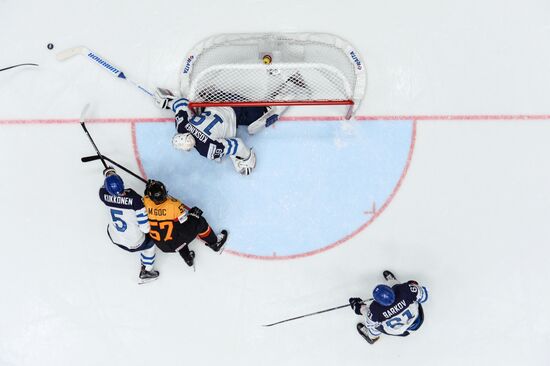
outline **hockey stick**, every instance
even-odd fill
[[[80,124],[83,129],[85,133],[88,137],[95,150],[97,155],[101,160],[101,161],[104,166],[106,170],[108,167],[103,157],[99,151],[94,141],[88,131],[85,124],[85,116],[89,107],[89,104],[86,104],[81,113],[80,120]]]
[[[3,71],[18,67],[23,66],[39,66],[38,64],[30,63],[22,63],[24,64],[19,64],[8,67],[1,69],[0,68],[0,72]]]
[[[140,90],[153,98],[153,94],[148,90],[133,80],[127,77],[122,70],[114,66],[109,62],[97,54],[86,47],[82,46],[70,48],[61,52],[56,55],[57,61],[63,61],[78,55],[86,56],[90,60],[101,66],[113,75],[118,78],[123,79],[128,81]]]
[[[268,327],[286,322],[296,320],[302,318],[311,316],[343,308],[351,306],[352,305],[348,303],[348,304],[335,307],[315,312],[295,317],[287,319],[273,323],[265,325],[262,326],[267,327]],[[370,298],[365,300],[361,301],[361,304],[366,304],[364,303],[373,299],[371,298]]]
[[[98,155],[93,155],[91,156],[82,157],[81,160],[84,163],[97,160],[102,158],[123,170],[129,174],[140,180],[145,183],[148,181],[120,164],[116,162],[104,155],[101,157]]]

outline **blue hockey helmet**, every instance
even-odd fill
[[[373,291],[373,297],[376,302],[384,306],[389,306],[393,304],[395,300],[395,294],[392,288],[386,285],[382,284],[380,284],[375,287]]]
[[[113,168],[107,168],[104,172],[105,178],[104,185],[109,194],[117,196],[121,194],[124,190],[124,183],[121,177],[117,174]]]

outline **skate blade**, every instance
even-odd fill
[[[217,253],[219,254],[217,255],[221,255],[223,252],[226,246],[226,244],[224,244],[219,250]]]
[[[140,279],[138,281],[138,285],[140,285],[148,283],[154,281],[158,279],[158,277],[154,277],[156,278]]]

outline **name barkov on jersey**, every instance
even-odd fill
[[[406,307],[406,303],[405,300],[402,300],[391,308],[383,312],[384,317],[387,319],[392,317],[397,314]]]
[[[117,196],[113,196],[108,194],[104,194],[104,200],[107,202],[119,204],[128,205],[133,205],[133,199],[128,197]]]

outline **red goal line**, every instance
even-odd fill
[[[545,121],[550,120],[550,114],[532,115],[527,114],[507,115],[496,115],[378,115],[374,116],[360,115],[352,117],[351,121],[361,121],[365,122],[372,121],[443,121],[527,121]],[[0,119],[0,125],[51,124],[68,124],[79,123],[79,118],[36,118],[34,119]],[[119,117],[117,118],[90,118],[89,123],[162,123],[173,122],[174,118],[142,117]],[[280,121],[342,121],[346,119],[341,116],[281,116]]]

